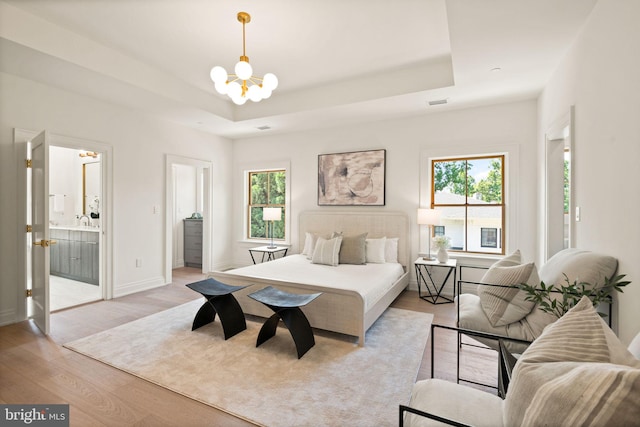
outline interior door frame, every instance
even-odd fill
[[[575,107],[572,105],[567,113],[557,119],[550,125],[545,133],[545,157],[544,196],[545,210],[543,255],[545,260],[549,259],[554,253],[552,247],[550,233],[555,229],[551,223],[552,219],[549,210],[551,203],[549,199],[552,192],[548,189],[551,184],[550,176],[551,172],[550,168],[551,163],[550,156],[559,150],[552,145],[562,143],[561,151],[567,147],[570,151],[569,182],[570,182],[569,193],[569,201],[568,224],[569,226],[568,247],[571,248],[575,247],[576,224],[575,211],[575,149],[575,132],[574,128],[575,118]],[[564,224],[561,224],[561,230]]]
[[[210,271],[212,250],[211,246],[212,238],[212,226],[213,222],[212,217],[213,184],[212,179],[213,173],[213,163],[210,161],[190,158],[176,155],[167,154],[165,162],[165,284],[172,283],[173,250],[173,224],[175,220],[174,211],[174,194],[173,190],[174,174],[174,165],[185,165],[203,169],[203,205],[202,209],[203,221],[203,241],[202,272],[206,272]]]
[[[113,147],[105,143],[62,135],[49,132],[49,145],[73,149],[94,151],[101,153],[102,171],[102,209],[104,213],[104,219],[101,223],[102,243],[100,250],[100,280],[103,300],[113,299],[113,225],[114,221],[113,208]],[[14,145],[18,167],[17,172],[17,229],[16,244],[18,259],[18,266],[17,319],[27,319],[27,300],[24,295],[27,288],[28,272],[26,233],[27,220],[27,208],[26,175],[24,165],[24,155],[28,141],[39,134],[39,132],[18,128],[14,128]]]

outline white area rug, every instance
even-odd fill
[[[271,426],[397,426],[399,404],[408,404],[411,390],[421,362],[433,316],[429,314],[389,308],[367,332],[365,348],[357,346],[355,338],[316,330],[316,344],[301,359],[297,359],[294,342],[285,327],[278,327],[276,336],[256,349],[255,343],[263,319],[247,320],[247,330],[225,341],[219,320],[191,332],[193,318],[204,300],[200,299],[67,344],[66,347],[179,393],[260,425]]]

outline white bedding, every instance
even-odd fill
[[[340,264],[336,267],[311,263],[304,255],[296,254],[263,263],[226,271],[225,274],[276,280],[295,283],[343,290],[356,291],[363,297],[365,312],[381,298],[404,273],[402,265],[398,263],[391,263],[377,264],[371,263],[363,265]]]

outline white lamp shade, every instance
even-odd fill
[[[232,98],[231,97],[232,102],[236,104],[237,105],[242,105],[246,103],[248,99],[247,97],[241,96],[236,96]]]
[[[255,84],[250,86],[247,92],[247,96],[251,101],[255,102],[259,102],[262,98],[262,89],[257,85]]]
[[[228,75],[226,71],[223,67],[219,66],[216,66],[212,68],[210,75],[211,78],[214,83],[226,83],[227,79],[228,79]]]
[[[420,225],[434,225],[439,223],[440,217],[440,211],[432,209],[420,208],[417,211],[417,223]]]
[[[240,98],[242,94],[242,88],[238,82],[232,82],[227,85],[227,93],[229,97],[233,99],[236,98]]]
[[[263,208],[263,220],[266,221],[277,221],[281,220],[281,208]]]
[[[278,80],[276,76],[272,73],[268,73],[264,75],[263,80],[263,88],[267,89],[271,91],[275,90],[277,88],[278,84]]]
[[[227,94],[228,86],[226,82],[216,82],[215,85],[214,85],[217,92],[223,95]]]
[[[235,66],[234,71],[235,69],[235,74],[242,80],[248,80],[252,75],[253,71],[251,66],[248,62],[244,61],[239,61]]]

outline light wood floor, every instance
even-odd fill
[[[196,269],[184,268],[174,271],[172,285],[107,301],[101,301],[51,314],[51,333],[49,337],[43,336],[30,320],[0,328],[0,402],[6,404],[70,404],[70,426],[248,426],[252,424],[61,347],[64,343],[96,333],[201,297],[183,285],[204,278]],[[463,347],[462,376],[496,384],[497,357],[494,351]],[[455,333],[437,331],[435,345],[436,377],[456,381],[456,351],[457,341]],[[420,299],[415,291],[404,291],[391,306],[403,309],[433,313],[435,323],[449,325],[455,324],[455,304],[433,305]],[[430,341],[426,348],[417,380],[430,378]]]

